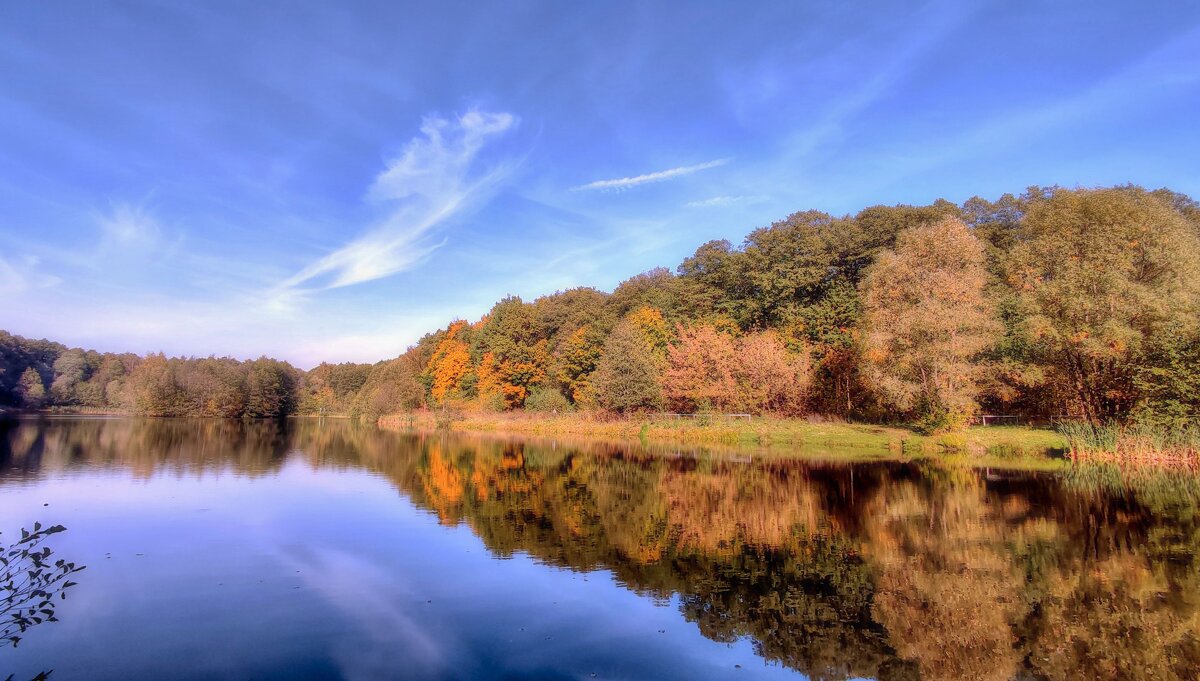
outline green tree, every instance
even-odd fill
[[[1022,306],[1024,335],[1059,381],[1070,387],[1078,413],[1089,420],[1098,421],[1127,414],[1139,398],[1132,378],[1137,372],[1136,362],[1150,340],[1172,329],[1189,334],[1196,328],[1200,275],[1196,254],[1200,252],[1200,237],[1191,222],[1159,197],[1134,187],[1094,190],[1058,190],[1032,202],[1023,221],[1020,238],[1007,260],[1007,276]]]
[[[661,380],[663,368],[663,359],[649,341],[646,335],[633,320],[627,318],[618,324],[606,340],[602,356],[592,377],[591,382],[599,404],[608,409],[622,413],[661,408],[663,399]]]
[[[578,287],[536,299],[532,305],[539,338],[551,339],[553,349],[580,328],[587,326],[593,326],[606,331],[611,329],[615,322],[611,310],[607,305],[609,295],[593,288]]]
[[[816,210],[792,214],[785,220],[768,227],[753,231],[746,238],[742,254],[745,277],[749,287],[738,317],[744,327],[778,325],[797,308],[809,305],[818,300],[824,292],[833,262],[827,243],[828,231],[835,221],[827,214]]]
[[[670,270],[666,268],[659,267],[637,275],[620,283],[608,299],[608,305],[615,317],[621,317],[641,307],[649,307],[659,310],[669,317],[674,317],[676,302],[676,281]]]
[[[53,364],[55,377],[50,387],[50,393],[55,403],[63,405],[81,403],[78,392],[79,385],[85,381],[88,376],[90,368],[85,352],[80,349],[71,349],[60,354]]]
[[[398,358],[375,365],[354,400],[352,413],[374,422],[384,415],[414,410],[424,404],[425,396],[425,388],[420,382],[421,367],[419,354],[414,350],[410,350]]]
[[[32,367],[27,367],[22,374],[17,386],[17,394],[21,404],[27,408],[38,408],[45,402],[46,392],[40,374]]]
[[[1168,331],[1148,343],[1133,373],[1132,380],[1133,387],[1138,396],[1133,412],[1134,417],[1140,421],[1176,427],[1200,423],[1200,338],[1182,333],[1173,333]]]

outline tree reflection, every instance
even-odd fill
[[[682,615],[713,641],[752,640],[760,656],[818,679],[1192,679],[1200,672],[1199,479],[1076,469],[1064,478],[1041,474],[984,475],[972,469],[909,463],[858,463],[732,458],[701,450],[683,454],[605,443],[536,442],[464,436],[395,434],[348,422],[251,423],[123,420],[16,426],[0,433],[0,481],[87,462],[123,466],[139,475],[268,474],[292,456],[316,468],[362,467],[387,477],[398,490],[445,525],[468,525],[497,556],[523,553],[548,564],[579,570],[608,570],[626,587],[654,599],[678,598]]]
[[[714,641],[751,637],[761,655],[821,680],[861,677],[943,679],[1192,678],[1200,668],[1194,532],[1162,507],[1188,508],[1187,503],[1164,504],[1162,490],[1150,498],[1069,487],[1048,476],[1026,475],[992,481],[972,469],[903,465],[772,462],[741,464],[715,459],[672,459],[601,447],[559,449],[446,438],[419,442],[418,486],[402,487],[446,523],[467,523],[501,556],[523,551],[551,563],[584,570],[607,568],[632,589],[660,598],[678,594],[683,614]]]

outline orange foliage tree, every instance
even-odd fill
[[[810,380],[809,363],[806,354],[790,352],[780,336],[774,331],[755,332],[738,339],[707,324],[696,324],[689,327],[679,327],[676,341],[669,346],[667,367],[664,373],[664,394],[671,408],[688,412],[705,409],[794,415],[803,411],[807,387]]]
[[[671,409],[688,412],[704,409],[723,411],[735,411],[741,408],[735,369],[737,361],[735,344],[732,337],[705,324],[698,324],[690,327],[679,326],[677,341],[668,347],[668,362],[663,378],[664,394]]]
[[[737,343],[736,362],[735,369],[742,408],[757,413],[772,413],[784,415],[797,415],[803,412],[812,375],[808,351],[795,352],[789,351],[782,337],[772,329],[745,335]]]
[[[445,404],[447,399],[456,395],[463,379],[471,371],[470,353],[467,345],[462,338],[467,323],[460,321],[451,324],[443,338],[438,343],[428,365],[428,373],[431,378],[430,394],[436,403]]]

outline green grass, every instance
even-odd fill
[[[439,428],[460,432],[511,434],[547,437],[573,437],[686,445],[718,445],[753,449],[766,455],[789,456],[812,454],[880,458],[950,457],[976,465],[1036,468],[1058,468],[1067,440],[1053,431],[1023,427],[972,427],[960,432],[925,437],[903,428],[865,424],[797,419],[754,418],[747,421],[717,416],[707,420],[693,419],[643,418],[605,419],[585,413],[550,415],[522,413],[496,413],[458,414],[452,418],[431,413],[384,417],[380,425],[401,430],[433,430]]]

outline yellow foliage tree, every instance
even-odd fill
[[[996,341],[1001,330],[994,308],[985,295],[987,280],[984,247],[961,220],[949,218],[934,224],[912,228],[900,233],[895,251],[884,251],[869,271],[863,283],[865,341],[864,346],[865,371],[893,409],[917,417],[919,425],[930,431],[961,425],[977,412],[976,400],[986,367],[978,357]]]

